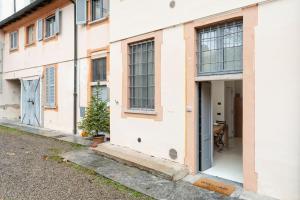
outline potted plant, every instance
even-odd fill
[[[110,124],[109,109],[107,103],[108,102],[101,99],[99,94],[100,94],[99,86],[97,86],[96,95],[91,97],[91,100],[84,116],[78,127],[88,134],[88,135],[93,137],[93,142],[92,147],[96,147],[99,143],[103,143],[105,140],[105,134],[109,134],[110,128]]]

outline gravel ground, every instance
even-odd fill
[[[70,163],[62,162],[57,155],[60,153],[80,148],[79,146],[49,138],[27,134],[11,129],[0,127],[0,200],[22,199],[26,200],[35,199],[41,200],[48,199],[56,199],[60,200],[67,199],[82,199],[86,200],[91,199],[148,199],[148,197],[124,187],[107,179],[96,175],[92,172]]]

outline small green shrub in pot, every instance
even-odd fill
[[[100,88],[98,84],[96,92],[96,95],[91,97],[91,100],[87,108],[85,115],[82,120],[79,124],[79,128],[88,133],[88,135],[93,136],[103,135],[103,133],[105,133],[109,134],[110,130],[110,116],[109,109],[107,101],[105,101],[100,98],[98,94],[100,93]]]

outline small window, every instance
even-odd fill
[[[10,49],[13,50],[18,48],[18,31],[17,31],[10,33]]]
[[[93,96],[98,98],[104,101],[108,101],[109,100],[108,87],[105,85],[94,85],[96,86],[92,86],[92,94]]]
[[[129,46],[129,89],[130,97],[129,95],[130,108],[133,109],[154,110],[155,83],[154,64],[154,40],[149,40],[141,42],[137,43],[131,44]]]
[[[46,38],[55,35],[55,16],[53,16],[46,18],[45,21],[46,30],[44,31],[46,31],[45,36]]]
[[[54,108],[56,105],[56,90],[55,92],[56,84],[56,68],[53,66],[48,66],[50,67],[46,67],[46,73],[45,77],[46,81],[46,106],[52,108]]]
[[[108,2],[110,1],[106,0],[92,0],[91,3],[91,12],[92,16],[91,20],[93,21],[106,17],[108,14]]]
[[[95,82],[100,81],[105,81],[107,80],[106,75],[106,57],[102,57],[104,58],[93,59],[92,61],[93,75],[93,80],[91,81]]]
[[[28,26],[26,29],[27,34],[25,35],[27,36],[26,41],[27,44],[33,44],[35,41],[35,31],[33,23],[32,25]]]

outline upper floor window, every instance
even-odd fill
[[[91,0],[91,21],[93,21],[106,17],[108,14],[108,0]]]
[[[93,73],[93,80],[92,80],[93,82],[102,81],[106,81],[106,57],[102,57],[102,58],[93,59],[92,61]]]
[[[26,28],[26,44],[33,44],[35,41],[35,27],[33,23],[32,25],[31,25],[27,27]]]
[[[197,34],[198,38],[197,64],[198,70],[198,75],[211,74],[234,73],[241,72],[243,67],[243,25],[242,21],[233,21],[235,22],[226,23],[214,26],[209,27],[199,30]]]
[[[45,19],[45,36],[46,38],[55,35],[55,15],[54,15],[52,16],[51,16]]]
[[[141,109],[146,110],[148,109],[153,110],[154,108],[155,85],[154,60],[154,39],[149,40],[131,44],[129,46],[129,103],[130,109]]]
[[[15,32],[11,32],[10,35],[10,50],[13,50],[18,48],[18,31],[13,31]]]

